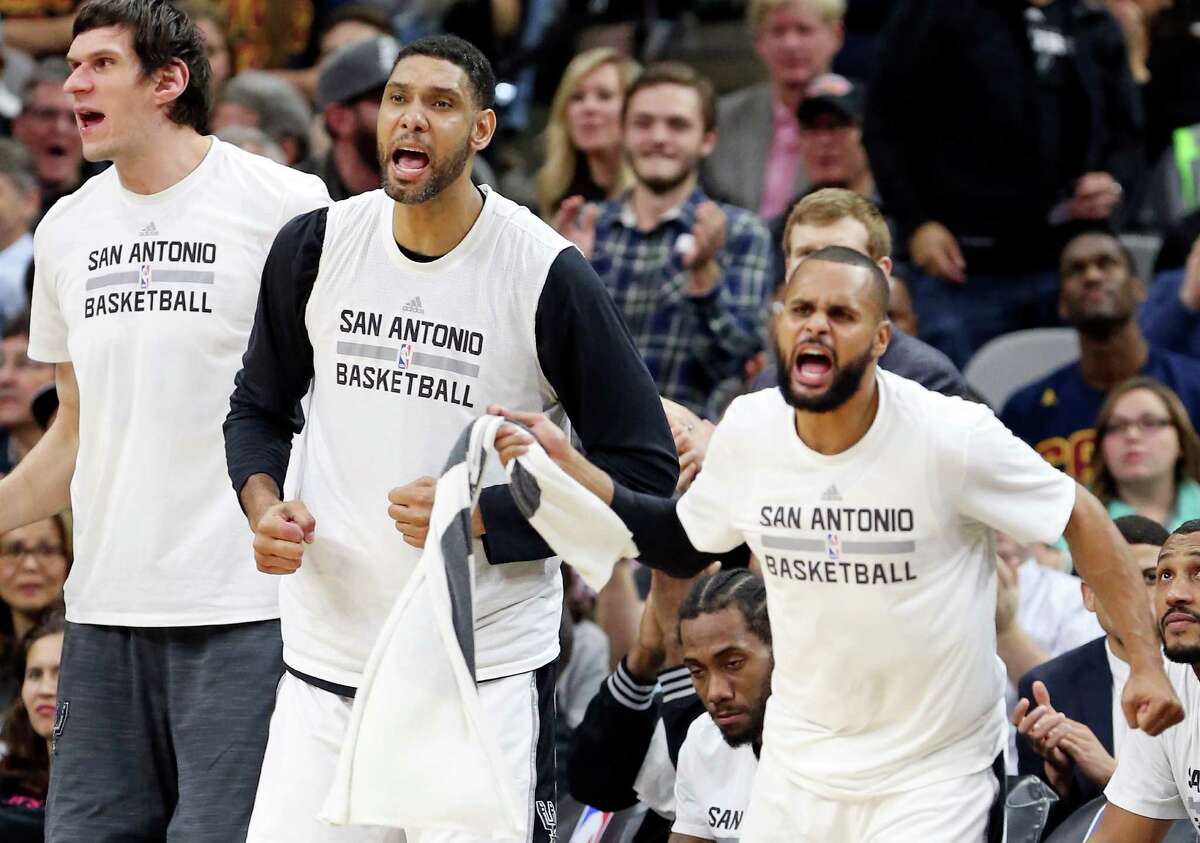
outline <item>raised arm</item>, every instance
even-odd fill
[[[676,502],[672,498],[632,491],[615,483],[609,474],[591,462],[573,447],[563,431],[544,415],[512,411],[493,405],[488,413],[502,415],[522,425],[525,429],[507,424],[496,438],[496,446],[504,465],[526,452],[535,438],[553,460],[570,476],[612,508],[632,533],[639,552],[639,560],[651,567],[677,577],[693,577],[715,559],[722,558],[723,553],[700,550],[692,544],[676,512]],[[742,545],[734,551],[724,555],[728,563],[745,565],[749,551]]]
[[[59,407],[53,423],[40,440],[10,474],[0,480],[0,533],[49,517],[68,508],[70,504],[70,485],[77,459],[79,440],[79,395],[73,365],[69,363],[58,363],[55,370]]]
[[[1075,505],[1064,532],[1071,554],[1082,577],[1096,593],[1115,625],[1115,633],[1125,645],[1131,667],[1131,675],[1122,694],[1122,707],[1129,725],[1155,735],[1182,720],[1184,712],[1163,669],[1160,640],[1155,631],[1152,618],[1146,607],[1145,589],[1126,544],[1102,504],[1089,492],[1077,483]]]

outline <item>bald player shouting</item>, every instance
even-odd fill
[[[817,250],[793,271],[778,314],[775,342],[780,387],[739,397],[713,434],[704,470],[678,502],[626,490],[573,449],[564,435],[541,416],[492,408],[524,424],[563,468],[612,506],[632,531],[645,562],[677,576],[696,574],[706,561],[745,542],[762,562],[774,635],[776,666],[764,730],[764,745],[741,840],[746,841],[894,840],[959,841],[1000,840],[1003,833],[1004,680],[991,619],[995,606],[995,528],[1028,542],[1051,542],[1064,533],[1082,573],[1108,608],[1130,653],[1132,672],[1121,702],[1129,722],[1153,735],[1182,719],[1183,712],[1166,676],[1140,579],[1100,502],[1010,433],[986,407],[938,394],[876,367],[891,338],[887,279],[876,264],[858,251],[835,246]],[[532,442],[529,434],[510,426],[500,438],[502,460],[516,457]]]

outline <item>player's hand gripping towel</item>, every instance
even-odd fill
[[[485,415],[471,424],[456,443],[437,486],[427,542],[417,568],[397,600],[370,654],[334,779],[320,818],[334,824],[358,824],[460,832],[495,839],[524,839],[524,809],[503,771],[497,741],[482,711],[475,685],[471,514],[477,502],[485,460],[495,458],[494,440],[503,418]],[[610,508],[566,475],[535,442],[526,454],[507,465],[508,476],[517,505],[555,552],[573,565],[596,591],[606,583],[617,560],[638,555],[630,533]]]

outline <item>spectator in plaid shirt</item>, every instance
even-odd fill
[[[742,388],[746,362],[762,347],[769,285],[769,234],[761,222],[748,211],[710,201],[696,184],[699,164],[715,145],[715,98],[711,83],[688,65],[666,62],[649,66],[628,90],[623,113],[624,143],[636,182],[625,198],[589,206],[578,196],[562,202],[554,227],[577,244],[611,292],[662,395],[684,405],[700,415],[712,417]]]

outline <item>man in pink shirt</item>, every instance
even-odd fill
[[[826,72],[842,43],[845,0],[750,0],[747,16],[756,51],[768,68],[769,80],[727,95],[719,103],[717,146],[704,167],[703,182],[708,194],[757,213],[767,220],[785,212],[793,198],[808,184],[800,159],[800,128],[795,113],[813,79]]]

